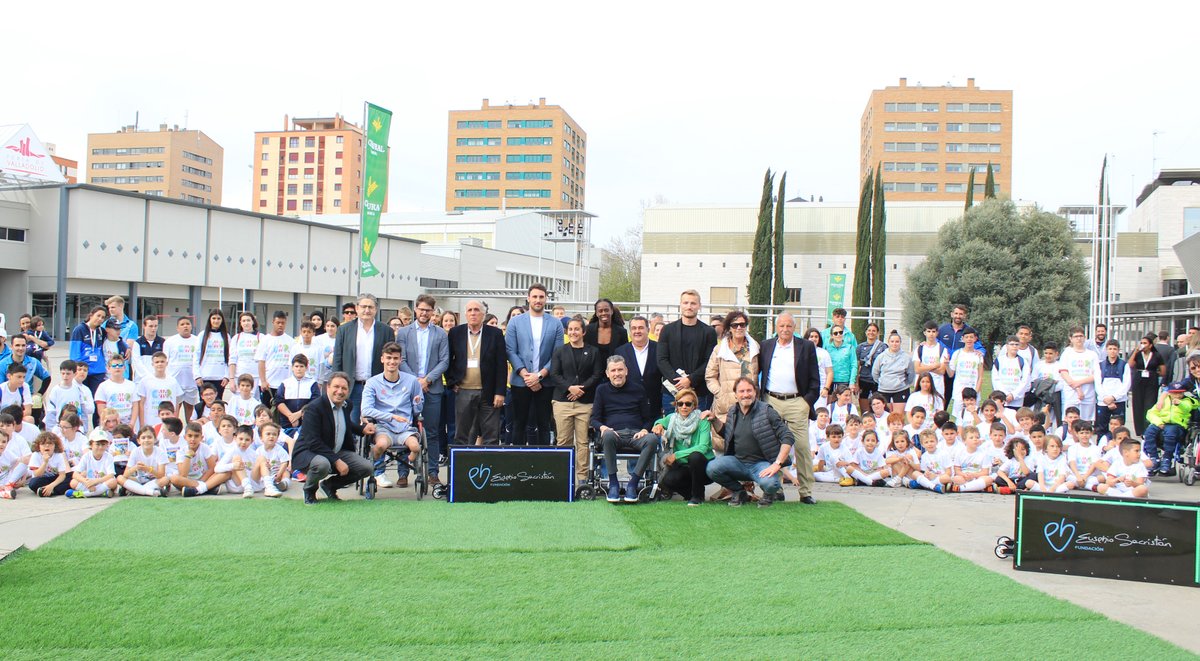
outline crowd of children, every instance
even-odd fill
[[[872,402],[872,410],[860,416],[856,410],[839,414],[836,421],[828,408],[817,408],[815,424],[810,425],[810,446],[814,452],[815,481],[851,486],[882,486],[929,490],[937,493],[980,492],[1011,494],[1021,491],[1060,493],[1077,490],[1129,497],[1147,497],[1152,476],[1161,464],[1156,455],[1156,439],[1167,434],[1182,435],[1194,405],[1183,389],[1173,384],[1153,411],[1151,431],[1146,434],[1146,447],[1134,437],[1121,416],[1110,416],[1107,429],[1098,434],[1090,421],[1082,420],[1076,406],[1065,409],[1063,425],[1046,430],[1042,416],[1029,408],[1005,408],[1006,394],[996,391],[979,407],[975,390],[967,386],[956,394],[963,414],[953,422],[947,412],[939,410],[930,419],[921,405],[909,407],[906,414],[891,412],[882,398]]]

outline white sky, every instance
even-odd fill
[[[478,108],[481,101],[526,103],[542,97],[565,108],[588,132],[587,209],[600,217],[592,236],[597,245],[639,222],[641,202],[660,196],[674,204],[757,204],[764,169],[788,170],[788,197],[820,195],[830,202],[857,199],[859,119],[870,92],[907,76],[909,83],[964,85],[969,76],[982,88],[1014,90],[1014,195],[1053,210],[1062,204],[1094,202],[1103,154],[1113,154],[1113,201],[1125,203],[1149,181],[1155,152],[1158,168],[1200,167],[1200,98],[1195,49],[1200,3],[1070,3],[858,2],[819,7],[816,3],[581,2],[315,3],[17,2],[3,10],[4,82],[0,96],[0,124],[29,123],[40,138],[85,167],[87,133],[115,131],[140,112],[140,125],[179,124],[202,130],[225,148],[224,205],[249,208],[254,130],[280,129],[284,117],[340,113],[359,123],[364,99],[393,110],[390,210],[443,210],[448,110]]]

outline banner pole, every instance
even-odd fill
[[[362,120],[360,125],[362,133],[362,146],[360,150],[361,164],[359,185],[358,189],[360,194],[358,239],[357,243],[356,258],[359,264],[355,271],[356,275],[355,290],[350,294],[357,298],[361,292],[362,270],[362,247],[364,224],[366,209],[366,181],[367,175],[366,160],[366,153],[369,148],[367,140],[368,136],[368,103],[364,99],[362,111]]]

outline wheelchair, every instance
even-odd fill
[[[1200,422],[1193,420],[1188,427],[1177,466],[1177,474],[1179,481],[1190,487],[1195,484],[1197,472],[1197,458],[1198,442],[1200,442]]]
[[[389,467],[404,468],[410,471],[412,484],[418,500],[422,500],[431,491],[428,481],[428,452],[427,439],[422,420],[418,419],[416,430],[419,447],[416,459],[410,462],[408,447],[402,443],[390,446],[378,460],[385,472]],[[379,490],[376,479],[372,476],[357,483],[357,491],[366,499],[373,500]],[[370,459],[374,440],[371,436],[364,435],[358,438],[358,451],[363,457]],[[446,494],[446,486],[440,483],[433,486],[432,492],[433,498],[442,499]],[[363,423],[375,421],[364,418]]]
[[[588,473],[583,483],[577,486],[575,496],[576,500],[594,500],[607,491],[607,472],[599,434],[593,428],[588,429]],[[666,491],[659,488],[660,465],[663,449],[661,441],[643,475],[638,494],[640,504],[658,500],[665,500],[671,496]],[[628,465],[630,470],[638,458],[638,454],[619,451],[616,455],[618,467],[624,462]],[[622,492],[628,481],[621,481]]]

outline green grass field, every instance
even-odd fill
[[[826,501],[814,509],[787,503],[765,510],[714,505],[688,509],[678,502],[617,508],[604,503],[471,505],[436,502],[352,501],[306,508],[298,501],[182,500],[129,499],[115,505],[53,542],[0,564],[0,602],[8,605],[0,623],[0,659],[85,658],[568,658],[957,658],[995,654],[1013,658],[1191,658],[1179,648],[1102,616],[1043,594],[870,521],[847,507]]]

